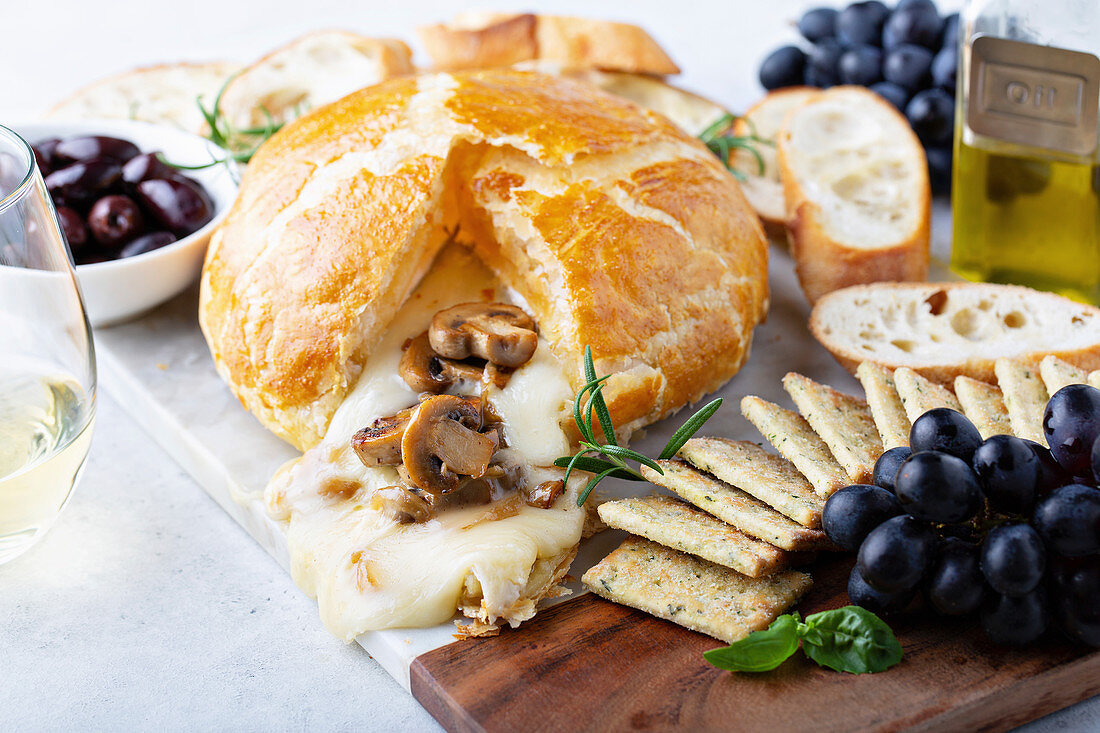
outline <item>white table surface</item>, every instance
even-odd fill
[[[51,533],[28,554],[0,568],[0,730],[438,730],[436,723],[359,647],[338,642],[322,629],[315,608],[273,561],[103,392],[88,467],[73,499]],[[78,85],[134,66],[169,61],[225,58],[246,61],[308,29],[336,27],[412,39],[415,24],[448,18],[461,3],[409,0],[342,2],[335,0],[240,2],[209,0],[130,2],[124,0],[0,2],[0,121],[32,118]],[[738,109],[756,99],[755,64],[768,49],[795,36],[786,24],[810,3],[793,0],[726,0],[722,2],[516,2],[500,0],[482,6],[605,16],[637,22],[651,31],[685,70],[681,83]],[[1100,729],[1100,699],[1094,699],[1027,726],[1029,731]]]

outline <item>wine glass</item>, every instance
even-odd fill
[[[30,145],[12,131],[0,125],[0,565],[23,553],[49,529],[65,504],[83,467],[92,433],[96,387],[95,361],[91,335],[70,255]]]

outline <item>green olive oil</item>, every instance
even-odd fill
[[[1077,300],[1100,305],[1100,170],[1092,162],[1064,162],[1047,157],[1032,157],[1019,147],[982,140],[983,148],[956,133],[953,191],[954,232],[952,250],[952,268],[966,279],[991,282],[1016,283],[1056,292]]]

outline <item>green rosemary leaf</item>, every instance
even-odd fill
[[[577,505],[582,506],[595,487],[605,478],[611,475],[614,471],[619,470],[617,466],[613,468],[605,470],[590,480],[583,489],[577,500]]]
[[[733,114],[725,113],[698,135],[703,142],[708,142],[718,136],[718,134],[730,128],[736,120]]]
[[[604,434],[604,439],[611,445],[617,444],[610,414],[601,392],[598,390],[593,393],[590,403],[596,414]],[[584,354],[584,364],[585,378],[590,382],[597,379],[590,345],[586,346]]]
[[[599,458],[582,457],[577,459],[572,470],[581,470],[596,474],[600,473],[610,468],[616,469],[613,473],[609,474],[609,478],[616,478],[633,481],[642,481],[646,479]],[[567,468],[573,462],[573,458],[564,457],[555,459],[554,465],[561,468]]]
[[[709,419],[719,408],[723,402],[722,398],[717,398],[699,410],[680,427],[673,435],[658,457],[662,459],[668,459],[674,457],[679,450]]]
[[[563,484],[567,485],[572,472],[577,466],[576,464],[585,458],[586,453],[593,451],[589,450],[581,450],[570,459],[566,467],[566,471],[563,477]]]
[[[601,447],[600,452],[609,457],[616,457],[628,460],[634,460],[655,470],[663,476],[663,469],[653,460],[631,449],[615,445],[606,445]]]

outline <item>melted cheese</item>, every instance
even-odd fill
[[[574,503],[579,483],[574,481],[552,509],[537,509],[519,502],[514,515],[496,519],[487,505],[448,510],[422,524],[399,524],[368,505],[372,491],[399,482],[395,467],[364,467],[350,447],[350,437],[360,428],[417,402],[417,394],[405,384],[397,372],[403,341],[424,331],[436,311],[461,302],[499,300],[525,305],[503,291],[488,270],[462,248],[448,247],[396,318],[366,364],[355,387],[334,416],[322,443],[276,475],[264,494],[270,515],[286,523],[294,579],[305,592],[317,598],[323,622],[333,634],[348,640],[367,630],[435,625],[451,618],[460,604],[474,603],[488,619],[504,618],[516,622],[531,615],[529,594],[544,578],[531,577],[533,566],[565,560],[579,541],[585,513]],[[569,449],[560,421],[572,396],[569,384],[546,343],[541,340],[532,360],[515,372],[504,390],[494,390],[489,399],[500,415],[511,451],[530,466],[546,466]],[[531,468],[529,480],[536,482],[560,477],[560,470]],[[331,491],[355,481],[363,488],[349,496]]]

